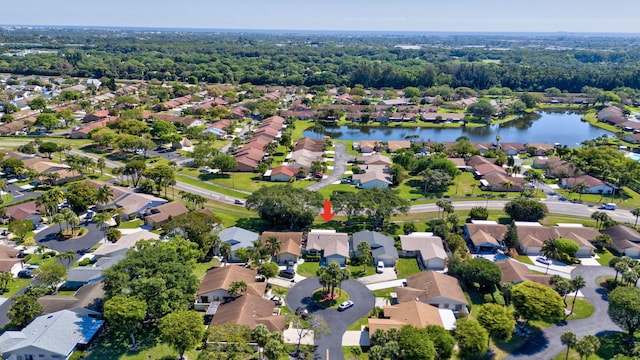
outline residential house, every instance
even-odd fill
[[[469,169],[469,168],[465,162],[465,159],[463,158],[448,158],[449,161],[453,162],[456,166],[456,168],[462,171],[468,171]]]
[[[544,241],[557,238],[559,237],[554,227],[545,227],[537,222],[515,222],[516,226],[516,230],[518,237],[521,254],[532,255],[540,255]]]
[[[235,254],[238,249],[243,248],[247,248],[253,246],[253,241],[258,240],[259,238],[259,234],[239,227],[235,227],[228,228],[221,231],[218,235],[221,241],[230,244],[232,252],[229,257],[228,261],[235,262],[241,261]]]
[[[440,121],[451,122],[458,122],[464,120],[464,114],[452,113],[440,113],[432,109],[431,111],[421,112],[420,115],[420,119],[425,122],[436,122]]]
[[[385,267],[394,267],[399,257],[398,252],[394,245],[394,239],[383,234],[375,231],[364,230],[364,231],[357,232],[352,235],[352,245],[351,247],[353,256],[359,256],[358,247],[360,243],[365,242],[369,244],[371,249],[371,254],[373,258],[373,264],[378,264],[378,262],[382,262]]]
[[[76,349],[85,349],[102,327],[105,321],[97,319],[98,312],[91,315],[86,315],[87,311],[62,310],[58,312],[37,317],[21,331],[6,331],[0,337],[0,349],[3,359],[12,360],[25,360],[40,359],[45,360],[68,359]]]
[[[105,185],[111,188],[113,192],[113,198],[108,204],[97,206],[102,209],[111,209],[109,208],[122,209],[123,215],[130,216],[137,216],[142,217],[146,214],[148,209],[157,207],[169,201],[149,194],[137,193],[133,189],[126,187],[116,186],[108,182],[96,180],[87,180],[85,183],[97,189]]]
[[[411,142],[407,140],[391,140],[387,141],[387,150],[390,152],[394,152],[403,149],[410,149],[411,147]]]
[[[46,314],[54,313],[62,310],[87,309],[93,311],[99,311],[102,307],[105,294],[104,291],[104,283],[100,281],[82,286],[82,287],[75,292],[73,296],[61,295],[48,295],[38,298],[38,302],[43,308],[43,313]]]
[[[507,231],[507,226],[492,221],[472,220],[472,223],[465,224],[464,228],[465,236],[471,243],[475,252],[490,252],[492,253],[499,249]]]
[[[526,180],[521,177],[512,177],[508,176],[500,171],[495,171],[484,175],[480,182],[480,188],[484,190],[490,191],[503,192],[521,192],[525,188]],[[489,164],[487,166],[495,166],[497,165]],[[480,167],[484,168],[485,166],[483,165]]]
[[[229,265],[212,269],[207,272],[200,284],[194,309],[201,311],[206,310],[212,302],[221,301],[230,296],[228,290],[233,282],[244,281],[247,285],[247,289],[246,294],[262,297],[266,290],[266,282],[257,282],[256,277],[257,273],[256,270],[235,265]]]
[[[399,106],[408,105],[411,103],[410,99],[404,98],[398,98],[394,99],[387,99],[380,102],[377,104],[384,106]]]
[[[523,152],[525,147],[524,144],[520,143],[512,142],[500,142],[499,145],[500,149],[506,153],[506,155],[511,156],[517,156],[518,154]]]
[[[597,229],[590,227],[585,227],[580,224],[575,224],[559,223],[555,228],[559,238],[560,237],[570,239],[574,241],[580,247],[574,256],[579,257],[590,257],[593,255],[596,248],[592,243],[601,234]]]
[[[374,152],[379,144],[379,141],[373,140],[361,140],[359,144],[359,149],[361,153],[370,153]]]
[[[619,255],[626,256],[633,258],[640,258],[640,233],[633,229],[624,225],[616,225],[603,230],[600,233],[608,235],[611,237],[612,243],[611,248],[616,251]]]
[[[525,144],[525,150],[527,150],[527,148],[534,148],[535,150],[536,151],[532,154],[536,156],[541,156],[551,154],[553,154],[554,150],[554,145],[549,143],[529,143]]]
[[[599,194],[610,194],[614,191],[614,187],[606,183],[601,180],[589,175],[584,175],[573,177],[563,178],[561,182],[562,187],[567,189],[571,189],[578,184],[583,183],[587,185],[586,191],[582,193]]]
[[[354,174],[352,177],[352,183],[357,185],[357,187],[363,189],[380,188],[385,189],[392,185],[391,176],[386,169],[386,166],[368,166],[366,172],[362,174]]]
[[[109,111],[110,110],[102,109],[104,110],[99,110],[89,114],[86,114],[83,119],[83,122],[88,123],[97,121],[102,120],[109,117],[110,116]]]
[[[90,132],[97,129],[105,127],[109,122],[114,121],[117,117],[109,117],[93,122],[89,123],[74,130],[68,135],[72,139],[86,139],[90,138]]]
[[[41,214],[36,204],[35,200],[15,205],[10,206],[6,208],[6,215],[9,219],[22,220],[31,220],[34,224],[34,226],[39,224],[41,221]]]
[[[537,169],[541,169],[545,170],[545,176],[550,177],[561,178],[565,178],[569,176],[573,176],[575,169],[572,165],[566,161],[558,158],[546,158],[542,159],[535,159],[533,165],[532,163],[532,168]]]
[[[335,260],[340,266],[346,266],[346,259],[349,258],[349,236],[345,233],[338,233],[334,230],[312,230],[308,233],[307,240],[307,244],[306,249],[307,253],[315,255],[316,254],[321,255],[321,264],[328,264]]]
[[[272,182],[289,182],[293,180],[299,172],[298,169],[285,165],[282,165],[268,170],[264,173],[263,177],[267,179]]]
[[[392,165],[392,162],[390,158],[386,156],[379,154],[373,154],[375,155],[365,156],[361,156],[356,158],[356,162],[359,164],[363,164],[366,166],[372,165],[387,166],[387,167]]]
[[[237,166],[233,171],[244,172],[252,172],[264,158],[265,154],[264,150],[250,147],[244,147],[234,153],[234,158],[235,156],[237,162]]]
[[[20,250],[10,247],[4,245],[0,245],[0,272],[9,272],[15,276],[23,267],[23,263],[22,259],[18,257],[21,252]]]
[[[401,257],[416,257],[421,268],[428,270],[444,270],[446,266],[447,255],[441,238],[429,233],[414,232],[408,235],[400,235],[401,246],[402,250]]]
[[[404,326],[408,325],[420,328],[423,328],[429,325],[435,325],[443,327],[448,330],[455,329],[455,318],[450,311],[442,311],[435,307],[416,300],[389,306],[383,307],[383,314],[380,318],[368,318],[369,332],[370,337],[374,333],[379,329],[385,331],[392,329],[399,329]],[[452,315],[447,317],[447,313]]]
[[[173,149],[187,151],[193,151],[194,146],[190,140],[186,138],[183,138],[183,139],[179,141],[173,142],[171,146]]]
[[[247,326],[252,329],[261,324],[265,326],[271,332],[282,332],[286,327],[286,317],[278,315],[274,302],[259,296],[251,294],[246,294],[241,296],[232,298],[227,298],[219,305],[209,326],[219,326],[229,323]]]
[[[151,226],[155,227],[161,225],[165,222],[174,217],[188,213],[189,209],[181,202],[177,201],[172,201],[153,208],[149,208],[147,212],[148,215],[144,217],[145,224]]]
[[[177,116],[166,114],[153,114],[153,118],[156,120],[160,120],[175,123],[180,123],[188,127],[196,127],[201,126],[204,124],[203,120],[194,118]]]
[[[39,157],[30,157],[23,160],[25,168],[34,170],[38,175],[34,181],[38,183],[49,183],[53,182],[54,185],[60,185],[68,182],[82,179],[83,177],[82,173],[71,169],[70,166],[53,162]]]
[[[122,248],[122,249],[111,252],[104,256],[99,257],[97,261],[93,265],[87,266],[81,266],[70,269],[67,274],[66,282],[64,283],[64,287],[70,289],[78,289],[84,285],[100,281],[104,279],[104,271],[115,265],[123,259],[125,258],[126,254],[129,250],[128,248]],[[160,237],[154,233],[156,239]]]
[[[110,254],[115,254],[124,250],[129,250],[134,248],[139,241],[144,240],[155,240],[160,239],[160,235],[147,230],[139,229],[134,232],[122,235],[117,242],[107,242],[102,244],[94,251],[91,254],[96,257],[101,257],[110,256]]]
[[[280,248],[275,257],[275,261],[281,264],[287,264],[291,262],[297,263],[301,255],[301,248],[303,233],[301,232],[272,232],[266,231],[261,234],[261,242],[265,245],[270,237],[275,237],[278,241],[280,245]]]
[[[416,300],[436,307],[442,309],[450,309],[459,314],[464,314],[468,313],[468,302],[463,292],[457,279],[454,277],[431,270],[411,275],[406,278],[407,287],[397,287],[396,290],[398,302],[402,304]]]
[[[526,281],[530,281],[542,284],[542,285],[549,286],[549,281],[552,275],[540,274],[535,274],[524,264],[509,258],[505,259],[499,260],[494,263],[500,268],[502,274],[502,278],[500,282],[501,286],[507,283],[512,283],[517,284]]]

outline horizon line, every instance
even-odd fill
[[[432,30],[356,30],[352,29],[348,30],[312,29],[279,29],[239,28],[218,28],[196,27],[177,27],[143,26],[107,25],[74,25],[24,24],[0,24],[0,27],[5,27],[55,29],[90,29],[101,30],[99,29],[134,31],[139,30],[166,32],[188,31],[199,32],[217,32],[240,33],[245,32],[268,33],[289,33],[294,34],[298,33],[313,34],[381,34],[398,35],[441,34],[474,35],[554,35],[605,36],[619,35],[628,36],[640,36],[640,32],[594,32],[572,31],[561,30],[555,31],[511,31],[507,30],[495,31],[470,30],[460,31]]]

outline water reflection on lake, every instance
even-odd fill
[[[538,112],[530,114],[520,119],[501,124],[482,127],[443,128],[420,128],[343,126],[326,129],[326,134],[335,139],[344,140],[402,140],[417,136],[420,141],[454,141],[461,136],[468,136],[471,141],[478,142],[495,141],[495,136],[500,135],[503,142],[516,142],[527,143],[531,142],[560,143],[570,146],[575,146],[588,139],[593,139],[605,134],[612,137],[614,134],[605,130],[592,126],[588,123],[581,121],[582,114],[571,112],[563,111],[559,112]],[[304,131],[305,136],[316,137],[319,135],[309,131]]]

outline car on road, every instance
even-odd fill
[[[338,308],[338,311],[343,311],[353,306],[354,304],[354,302],[350,300],[349,300],[341,303]]]
[[[614,203],[604,203],[606,204],[602,204],[601,209],[608,210],[616,210],[617,205]]]
[[[244,205],[244,201],[236,199],[234,202],[234,204],[239,205]]]
[[[552,261],[546,257],[542,256],[540,256],[536,258],[536,261],[545,265],[551,265]]]
[[[385,267],[383,262],[382,261],[378,261],[376,269],[376,273],[383,273]]]
[[[25,278],[27,279],[32,278],[35,276],[33,272],[30,270],[22,270],[18,272],[17,276],[20,278]]]
[[[297,309],[296,307],[295,314],[299,316],[300,316],[304,319],[308,317],[309,315],[309,313],[307,309],[303,307],[298,307]]]

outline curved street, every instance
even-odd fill
[[[352,307],[344,311],[340,312],[335,308],[324,309],[317,306],[312,302],[311,295],[314,291],[322,287],[319,282],[317,277],[312,277],[301,281],[291,288],[287,296],[287,302],[290,309],[294,310],[299,307],[306,307],[311,315],[317,316],[325,321],[329,327],[330,333],[315,338],[315,359],[326,359],[327,349],[331,360],[340,360],[344,359],[342,352],[342,336],[350,325],[359,319],[365,316],[373,309],[375,300],[373,294],[366,286],[355,280],[348,280],[342,283],[342,289],[347,292],[354,303]]]
[[[612,322],[608,315],[608,304],[606,292],[597,284],[596,279],[599,277],[608,275],[615,276],[615,270],[609,267],[589,266],[581,266],[574,269],[571,274],[572,278],[580,275],[585,279],[586,287],[580,290],[586,299],[594,306],[595,310],[593,314],[588,318],[568,321],[564,324],[561,323],[550,327],[544,330],[541,335],[531,339],[522,347],[504,359],[527,359],[531,358],[542,359],[552,359],[567,348],[562,345],[560,339],[562,333],[568,331],[575,333],[578,339],[586,335],[591,334],[600,335],[607,332],[618,331],[622,330]]]

